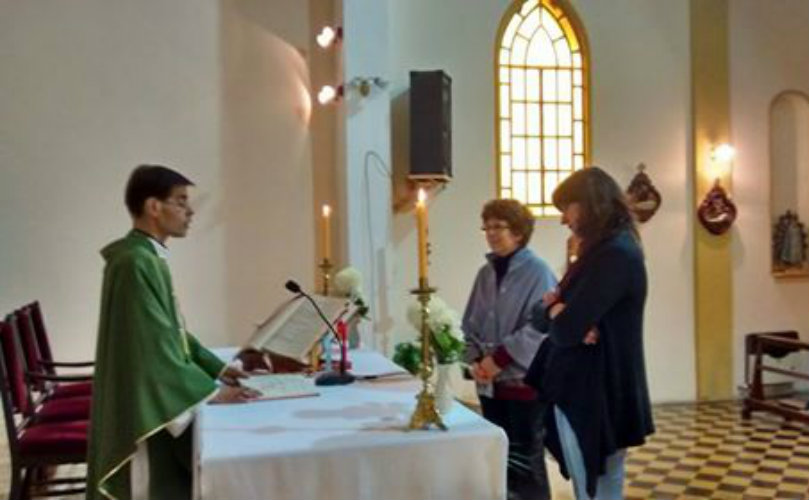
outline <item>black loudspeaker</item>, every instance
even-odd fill
[[[448,181],[452,176],[451,125],[451,79],[444,71],[410,71],[410,180],[439,180]]]

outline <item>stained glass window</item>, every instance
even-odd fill
[[[508,10],[501,25],[496,54],[497,126],[497,157],[498,197],[517,199],[526,204],[536,216],[559,215],[551,201],[551,195],[556,186],[573,171],[584,167],[589,161],[589,145],[588,60],[584,35],[568,7],[559,0],[517,0]]]

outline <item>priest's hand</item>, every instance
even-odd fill
[[[226,386],[221,387],[218,392],[210,402],[212,404],[224,404],[243,403],[261,396],[261,392],[245,387]]]
[[[220,376],[220,380],[225,384],[229,386],[240,386],[239,379],[244,379],[249,378],[249,375],[239,368],[232,365],[228,365]]]

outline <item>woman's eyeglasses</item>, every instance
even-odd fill
[[[480,229],[482,233],[493,232],[501,232],[509,229],[510,228],[508,224],[499,223],[495,223],[491,224],[482,225]]]

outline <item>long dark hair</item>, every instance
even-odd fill
[[[554,191],[552,199],[554,204],[559,210],[563,210],[571,203],[579,203],[582,209],[582,219],[578,235],[581,239],[578,255],[579,259],[601,242],[623,231],[629,231],[639,243],[640,238],[623,192],[614,179],[601,168],[593,166],[575,172],[565,179]]]

